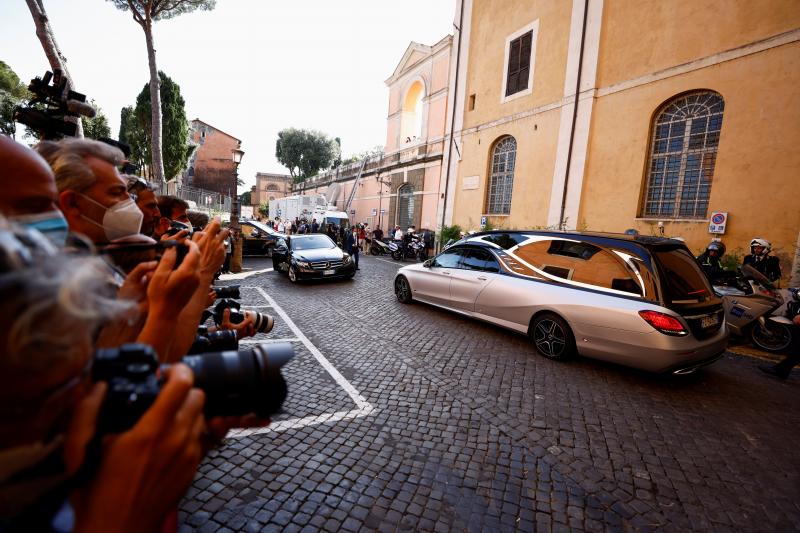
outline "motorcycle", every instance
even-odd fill
[[[369,253],[372,255],[387,255],[391,254],[391,250],[390,245],[386,242],[373,238],[370,247]]]
[[[404,255],[403,250],[395,240],[389,243],[393,260],[402,260],[406,258],[414,260],[425,261],[427,258],[427,251],[422,236],[414,234],[412,234],[405,243],[405,253]]]
[[[784,303],[784,299],[766,277],[750,265],[744,265],[741,270],[741,276],[732,287],[715,285],[714,289],[718,296],[722,297],[726,323],[730,332],[736,335],[749,337],[755,346],[766,351],[777,353],[783,351],[791,345],[793,332],[792,321],[784,316],[774,314]]]

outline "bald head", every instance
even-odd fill
[[[48,212],[58,209],[58,194],[53,173],[46,161],[34,151],[4,135],[0,135],[0,188],[3,192],[0,196],[0,214],[7,216],[16,216]]]

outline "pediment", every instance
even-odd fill
[[[430,56],[432,52],[433,47],[412,41],[409,45],[390,78],[386,80],[386,84],[389,85],[411,67],[420,61]]]

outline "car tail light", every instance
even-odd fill
[[[639,311],[639,315],[649,324],[657,330],[662,333],[669,335],[683,336],[688,334],[682,323],[672,316],[652,310],[648,310],[644,311]]]

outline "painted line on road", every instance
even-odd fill
[[[225,281],[245,279],[252,276],[265,273],[270,272],[274,270],[273,268],[268,268],[264,269],[231,274],[223,274],[219,277],[220,281]]]
[[[386,263],[398,266],[398,265],[402,267],[403,263],[399,263],[395,261],[391,261],[379,258],[376,257],[375,259]]]
[[[312,342],[307,338],[296,324],[292,321],[284,310],[260,287],[242,287],[246,288],[255,288],[290,328],[297,337],[296,341],[300,341],[309,351],[340,387],[349,395],[356,405],[357,409],[281,421],[276,422],[267,427],[261,428],[247,428],[231,430],[226,438],[239,438],[251,435],[285,431],[289,429],[296,429],[313,425],[363,417],[372,413],[374,408],[330,362]]]
[[[247,345],[268,344],[286,342],[295,342],[301,340],[297,338],[282,338],[280,339],[260,339],[262,340],[254,339],[247,339],[239,341],[239,345]]]

